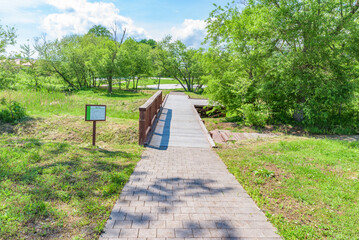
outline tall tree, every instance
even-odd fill
[[[139,43],[143,43],[148,45],[152,47],[153,49],[156,48],[157,44],[157,42],[155,40],[151,39],[143,39],[139,41]]]
[[[232,106],[240,113],[242,104],[264,105],[269,108],[273,120],[294,116],[296,120],[311,124],[335,125],[344,110],[349,111],[352,107],[356,81],[358,77],[357,64],[357,41],[359,36],[358,17],[359,1],[327,0],[257,0],[249,1],[234,2],[224,7],[218,7],[211,14],[208,20],[208,40],[214,48],[221,49],[228,53],[231,60],[227,73],[233,77],[228,87],[230,92],[234,93],[240,90],[242,102]]]
[[[20,51],[22,59],[21,64],[22,62],[23,67],[22,67],[25,72],[31,77],[31,82],[33,82],[34,88],[37,89],[39,88],[39,74],[40,76],[38,69],[36,65],[36,61],[32,58],[35,53],[35,51],[28,42],[27,44],[24,44],[20,45]]]
[[[123,36],[118,36],[120,30],[115,22],[113,26],[112,27],[112,35],[113,39],[108,44],[109,48],[108,57],[106,63],[106,73],[108,84],[108,92],[112,94],[113,78],[115,75],[116,71],[118,72],[119,70],[116,62],[118,58],[117,57],[126,34],[126,29],[123,30],[122,35]],[[118,42],[118,37],[120,37],[120,39]]]
[[[99,37],[105,37],[112,38],[112,35],[110,31],[105,27],[101,25],[95,25],[93,26],[89,29],[88,34],[93,34]]]
[[[3,27],[1,24],[0,27],[0,54],[4,53],[6,48],[8,45],[12,45],[16,43],[16,31],[14,27],[7,27],[9,26]]]
[[[5,51],[7,46],[12,45],[16,43],[16,31],[14,27],[7,27],[9,26],[4,27],[0,24],[0,88],[4,88],[8,87],[14,82],[15,74],[18,70],[18,68],[14,62],[7,59],[2,55]]]
[[[134,39],[130,38],[124,42],[123,47],[124,54],[126,54],[125,58],[127,61],[121,64],[127,68],[126,73],[132,78],[133,84],[133,89],[137,89],[140,78],[149,75],[151,71],[152,67],[151,55],[150,53],[152,49],[151,46],[146,44],[136,42]]]
[[[156,56],[155,58],[158,65],[166,72],[168,76],[175,78],[181,85],[185,91],[194,91],[193,87],[195,82],[199,80],[203,73],[202,65],[200,64],[198,56],[202,53],[202,49],[197,50],[190,48],[186,47],[186,45],[180,41],[172,42],[171,37],[166,37],[165,39],[158,43],[158,51],[156,51]]]

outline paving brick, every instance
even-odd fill
[[[227,230],[219,229],[209,229],[210,233],[211,233],[211,237],[226,237],[227,235]]]
[[[119,236],[120,234],[121,229],[105,229],[104,233],[101,234],[101,237],[106,238],[115,238]]]
[[[147,238],[152,237],[156,237],[156,229],[139,229],[139,235],[137,236],[141,237],[145,237]]]
[[[175,237],[175,234],[174,229],[170,229],[166,228],[167,229],[157,229],[157,237]]]
[[[171,214],[158,214],[158,220],[167,220],[165,221],[169,220],[173,220],[174,218],[173,214],[169,213]]]
[[[149,222],[151,221],[139,220],[137,221],[133,221],[132,226],[132,228],[140,228],[145,229],[149,228]]]
[[[199,221],[183,221],[183,228],[197,229],[201,229],[201,227]]]
[[[178,220],[167,220],[166,223],[166,228],[183,228],[184,226],[183,227],[183,222]]]
[[[154,221],[150,221],[149,226],[150,229],[154,229],[161,228],[161,229],[166,228],[166,221],[162,220],[158,220]]]
[[[175,213],[172,215],[174,216],[174,220],[189,220],[191,219],[189,214]]]
[[[210,231],[208,230],[210,229],[192,229],[193,235],[195,237],[203,237],[208,238],[212,236]]]
[[[132,224],[132,221],[121,220],[117,220],[119,221],[116,221],[113,227],[114,228],[118,229],[119,227],[119,229],[123,228],[121,229],[127,228],[131,228]]]
[[[121,229],[120,237],[136,237],[137,239],[138,235],[139,229]]]
[[[192,229],[175,229],[175,236],[178,237],[184,237],[186,238],[193,237],[193,234]]]
[[[145,202],[143,201],[128,201],[130,202],[129,206],[133,207],[137,207],[144,206]]]
[[[115,220],[108,220],[105,226],[105,229],[109,229],[113,228],[114,224],[115,224]]]

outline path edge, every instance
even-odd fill
[[[200,124],[201,128],[205,135],[212,149],[213,148],[217,148],[217,147],[210,135],[206,127],[205,126],[203,121],[199,115],[192,102],[191,103],[193,112],[194,111],[197,118]],[[188,99],[190,98],[189,95],[186,94]]]

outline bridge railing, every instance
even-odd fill
[[[152,128],[154,122],[161,108],[162,102],[162,91],[157,91],[152,97],[147,100],[145,104],[142,105],[139,109],[140,116],[139,117],[139,145],[144,145],[149,134]]]

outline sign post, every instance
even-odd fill
[[[93,132],[92,145],[95,146],[96,140],[96,122],[99,121],[106,121],[106,105],[86,105],[85,108],[85,121],[92,121],[93,123]]]

